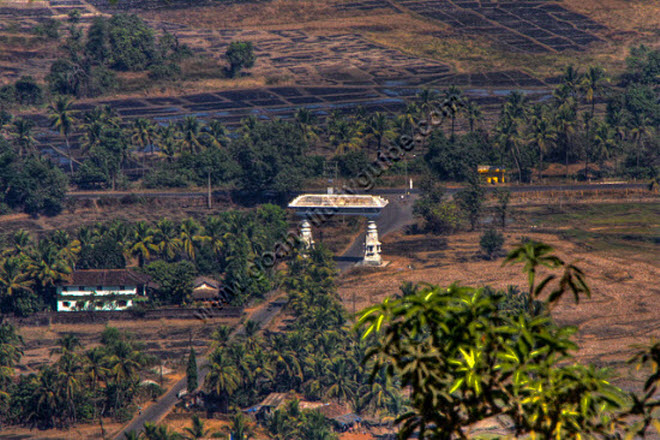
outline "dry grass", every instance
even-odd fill
[[[657,312],[660,308],[660,290],[655,282],[660,276],[660,264],[654,257],[655,253],[637,254],[635,259],[608,252],[595,252],[577,244],[565,241],[554,234],[536,233],[529,229],[520,227],[505,233],[507,247],[512,248],[522,235],[545,242],[555,247],[559,256],[569,261],[579,260],[579,266],[586,271],[594,296],[577,306],[571,301],[563,301],[552,314],[560,321],[580,326],[578,340],[580,347],[579,358],[601,364],[619,364],[632,353],[631,344],[648,342],[651,336],[660,336],[660,324],[657,319]],[[455,282],[475,286],[489,285],[499,289],[512,284],[524,286],[526,281],[519,266],[502,266],[502,260],[488,261],[481,259],[478,246],[480,232],[457,234],[447,237],[446,245],[441,239],[436,241],[434,250],[418,251],[419,243],[428,242],[433,237],[409,236],[399,232],[383,237],[383,258],[392,262],[388,267],[370,274],[350,272],[342,279],[339,291],[347,308],[352,311],[355,292],[355,306],[357,310],[399,293],[399,287],[404,281],[423,282],[445,285]]]
[[[176,22],[196,28],[219,29],[242,29],[252,27],[262,29],[273,26],[281,26],[296,27],[303,23],[322,20],[334,21],[338,19],[377,14],[385,10],[374,10],[366,12],[358,11],[338,11],[334,5],[345,2],[341,0],[330,0],[321,2],[312,0],[275,0],[258,4],[250,3],[234,3],[192,8],[164,10],[151,12],[146,12],[142,14],[145,18]]]

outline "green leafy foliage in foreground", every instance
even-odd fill
[[[577,297],[590,293],[578,269],[551,255],[552,248],[539,243],[529,242],[510,253],[508,261],[523,261],[530,281],[529,297],[533,300],[543,297],[547,290],[553,290],[543,307],[532,313],[503,307],[508,298],[484,288],[467,287],[453,284],[447,288],[428,285],[401,298],[387,300],[364,311],[357,325],[365,328],[364,337],[376,339],[366,358],[374,362],[374,373],[385,367],[389,376],[400,378],[402,386],[410,388],[411,410],[397,419],[401,424],[400,438],[409,438],[416,434],[423,439],[439,439],[468,438],[467,431],[479,421],[503,415],[510,421],[516,435],[529,435],[540,439],[618,438],[625,429],[624,418],[630,414],[643,415],[643,421],[631,428],[630,436],[642,434],[651,423],[653,410],[659,403],[651,398],[659,379],[657,374],[648,379],[645,398],[634,398],[636,404],[630,409],[624,392],[609,383],[611,375],[606,370],[576,363],[571,353],[578,348],[571,338],[576,328],[556,325],[547,311],[565,293],[571,292]],[[548,275],[537,286],[535,282],[540,266],[563,271],[555,288],[551,289],[554,274]],[[658,363],[658,346],[639,355],[639,360]]]

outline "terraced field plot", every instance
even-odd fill
[[[509,50],[526,53],[543,53],[555,51],[573,50],[580,51],[593,42],[604,41],[595,33],[606,30],[604,26],[580,14],[570,11],[555,3],[543,1],[519,1],[505,2],[458,0],[401,0],[400,3],[417,14],[440,21],[463,33],[481,35],[495,40]]]

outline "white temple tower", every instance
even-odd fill
[[[305,219],[301,222],[300,231],[300,237],[304,244],[305,244],[305,248],[310,249],[314,247],[314,243],[312,235],[312,230],[309,221]]]
[[[372,220],[368,221],[366,237],[365,236],[364,258],[363,263],[369,265],[382,265],[381,248],[381,243],[378,238],[378,233],[375,221]]]

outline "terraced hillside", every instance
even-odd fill
[[[115,108],[126,121],[142,116],[164,123],[192,114],[204,119],[216,118],[231,127],[250,114],[262,118],[290,118],[297,107],[306,107],[322,118],[331,111],[351,111],[359,106],[369,111],[397,111],[422,88],[444,89],[455,84],[482,107],[487,121],[497,112],[500,101],[513,89],[524,91],[531,99],[543,99],[557,80],[558,70],[569,62],[609,64],[613,74],[620,67],[628,44],[647,41],[654,18],[648,18],[636,32],[627,24],[624,32],[610,27],[624,22],[612,20],[608,25],[576,11],[572,0],[561,2],[534,0],[501,2],[458,0],[333,0],[326,2],[275,0],[256,3],[177,0],[120,0],[112,4],[107,0],[52,0],[9,3],[0,9],[0,36],[6,44],[0,44],[0,74],[5,83],[27,73],[42,79],[58,54],[57,42],[21,44],[15,37],[51,17],[65,22],[69,11],[80,10],[83,27],[96,15],[127,11],[141,14],[157,32],[168,31],[193,50],[196,60],[186,72],[194,73],[197,65],[216,71],[225,63],[223,55],[230,41],[245,40],[254,43],[257,61],[249,77],[236,80],[200,78],[190,75],[177,82],[151,84],[144,75],[144,90],[124,89],[123,94],[78,102],[74,108],[85,110],[103,102]],[[637,16],[659,10],[659,6],[621,4],[608,0],[611,16],[625,15],[625,6]],[[43,146],[61,140],[56,133],[43,130],[38,137]],[[40,127],[46,127],[46,118],[38,113],[30,115]],[[589,2],[581,2],[589,12]]]

